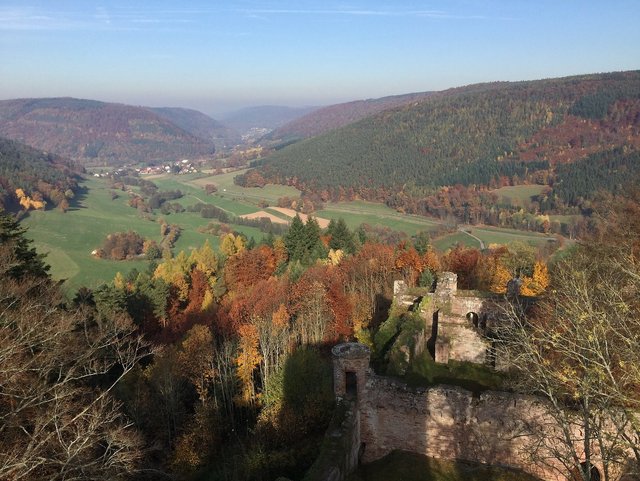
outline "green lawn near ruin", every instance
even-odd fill
[[[393,451],[382,459],[361,466],[347,481],[539,481],[538,479],[521,471],[513,470],[505,468],[461,461],[442,460],[404,451]]]

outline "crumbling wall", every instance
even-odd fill
[[[303,479],[303,481],[345,481],[348,477],[358,466],[361,445],[360,436],[360,412],[357,407],[355,400],[341,400],[338,404],[330,425],[326,432],[320,452],[316,460]]]
[[[569,434],[576,444],[570,448],[561,441],[566,433],[550,414],[550,406],[542,398],[498,391],[487,391],[477,394],[456,386],[441,385],[421,388],[410,387],[399,380],[375,375],[368,367],[369,348],[359,343],[345,343],[333,347],[335,393],[338,400],[338,409],[327,432],[320,456],[306,476],[304,481],[342,481],[356,468],[359,461],[370,462],[379,459],[394,450],[404,450],[441,459],[462,460],[517,468],[548,481],[567,481],[572,478],[557,456],[566,448],[566,454],[584,459],[580,422],[574,424]],[[348,372],[357,376],[357,397],[350,397],[344,389]],[[630,468],[610,466],[612,479],[619,479],[624,469],[630,472]],[[598,458],[598,445],[590,447],[593,457]]]
[[[400,382],[383,377],[371,376],[368,383],[368,397],[361,405],[361,440],[364,445],[363,462],[370,462],[380,458],[394,450],[401,449],[438,458],[464,460],[492,464],[500,464],[518,468],[545,479],[556,479],[556,474],[549,470],[534,466],[528,457],[528,438],[524,435],[526,423],[541,422],[547,417],[540,399],[505,393],[487,392],[476,397],[469,391],[455,386],[438,386],[420,389],[412,389]]]
[[[409,289],[403,281],[394,281],[394,302],[398,305],[414,309],[419,308],[422,319],[423,317],[426,336],[425,343],[431,346],[431,352],[436,362],[447,362],[451,360],[470,362],[478,364],[495,363],[490,339],[486,336],[498,317],[500,300],[491,295],[470,291],[461,291],[457,289],[457,277],[454,273],[444,272],[439,276],[435,292],[430,294],[426,288],[422,293],[415,289]],[[421,352],[420,348],[414,351]]]

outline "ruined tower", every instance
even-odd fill
[[[366,390],[367,372],[369,368],[370,356],[370,350],[366,345],[358,343],[352,342],[337,345],[332,348],[334,383],[334,393],[337,399],[341,399],[346,397],[358,400],[358,405],[366,395]]]

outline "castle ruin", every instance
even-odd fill
[[[334,389],[340,415],[327,432],[327,437],[331,440],[305,478],[306,481],[342,481],[357,468],[359,462],[371,462],[381,458],[395,450],[403,450],[441,459],[470,461],[519,469],[547,481],[571,481],[575,478],[560,461],[554,457],[554,447],[541,448],[535,433],[542,433],[551,440],[560,435],[561,429],[550,415],[543,398],[496,391],[486,391],[478,395],[459,387],[440,385],[424,388],[412,388],[398,380],[374,374],[369,365],[370,350],[365,346],[357,343],[346,343],[333,347]],[[613,478],[622,481],[637,481],[637,478],[612,472]],[[593,468],[594,480],[599,478],[602,466],[595,464]],[[576,455],[582,457],[580,446],[576,445]]]
[[[469,362],[488,365],[500,369],[504,367],[496,357],[494,344],[491,338],[492,331],[499,319],[502,297],[475,291],[462,291],[457,289],[457,274],[445,272],[439,276],[434,293],[425,288],[408,288],[405,281],[394,281],[394,304],[414,310],[418,309],[425,324],[425,345],[436,362],[445,364],[452,360]],[[416,355],[424,347],[418,345]]]
[[[395,450],[402,450],[442,459],[467,461],[519,469],[546,481],[572,481],[576,478],[558,458],[560,443],[553,445],[566,434],[552,416],[544,398],[497,391],[472,392],[457,386],[437,385],[426,387],[411,387],[395,378],[376,375],[370,367],[370,350],[366,345],[351,342],[337,345],[332,349],[334,390],[338,408],[325,438],[325,444],[319,457],[305,477],[305,481],[343,481],[355,470],[360,462],[368,463],[381,458]],[[504,297],[490,294],[457,290],[457,275],[445,272],[439,277],[435,290],[408,288],[402,280],[394,282],[394,303],[419,314],[424,323],[420,332],[411,338],[411,346],[402,345],[397,349],[409,360],[427,349],[436,363],[445,363],[454,360],[487,365],[495,369],[506,369],[508,360],[497,358],[491,331],[499,324]],[[610,472],[611,479],[622,481],[638,481],[637,477]],[[592,480],[598,481],[604,466],[594,463]],[[585,459],[582,447],[578,441],[573,448],[575,456]],[[571,433],[572,439],[581,440],[580,427],[576,425]],[[592,446],[592,454],[597,458],[598,446]]]

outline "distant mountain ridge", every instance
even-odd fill
[[[317,109],[319,107],[301,107],[271,106],[258,106],[254,107],[249,107],[225,114],[220,117],[221,121],[226,125],[238,131],[243,134],[251,129],[258,128],[263,128],[269,130],[275,129],[309,113]]]
[[[157,108],[148,108],[154,113],[168,120],[189,133],[206,141],[214,144],[217,150],[228,149],[241,142],[241,136],[237,131],[197,110],[173,107],[161,107]]]
[[[301,139],[316,136],[331,130],[342,127],[382,111],[414,102],[420,101],[433,94],[433,92],[422,92],[391,96],[375,99],[360,100],[332,105],[318,109],[288,123],[277,129],[265,137],[270,140],[282,140]]]
[[[0,135],[16,140],[41,150],[80,161],[85,164],[119,165],[127,163],[176,160],[183,158],[200,158],[212,155],[214,150],[213,141],[206,141],[194,135],[147,108],[75,98],[48,98],[44,99],[20,99],[0,101]]]
[[[288,183],[308,192],[320,193],[322,198],[364,198],[383,201],[400,192],[414,194],[452,185],[499,185],[504,177],[514,183],[539,171],[543,174],[555,165],[574,162],[617,147],[632,151],[640,150],[640,70],[523,82],[501,82],[472,85],[432,94],[420,101],[383,111],[359,121],[291,145],[275,152],[260,162],[259,173],[268,182]]]

